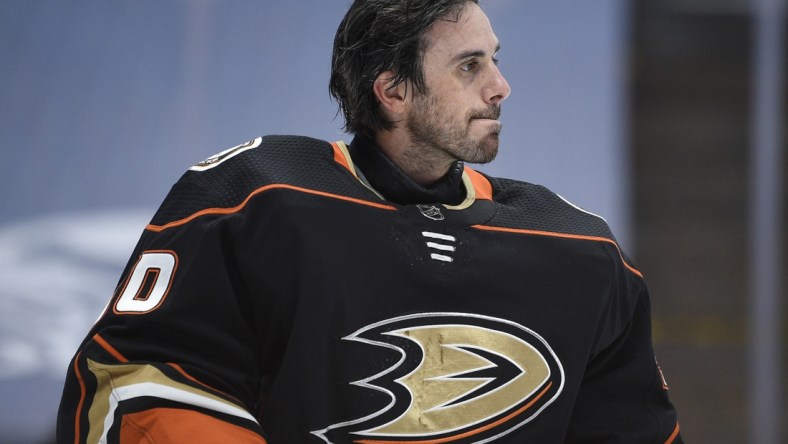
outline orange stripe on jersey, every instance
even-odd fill
[[[594,236],[576,235],[563,233],[551,232],[524,229],[508,228],[491,226],[475,225],[473,227],[481,230],[507,232],[521,234],[555,237],[571,239],[595,241],[608,243],[614,246],[618,252],[624,266],[633,273],[643,279],[643,276],[641,272],[627,263],[624,259],[622,251],[616,242],[609,238]]]
[[[337,199],[367,206],[388,210],[396,210],[396,207],[335,194],[291,185],[283,184],[271,184],[257,189],[250,193],[242,203],[234,207],[228,208],[210,208],[199,211],[185,218],[162,225],[147,225],[146,229],[150,231],[160,232],[170,228],[183,225],[199,217],[207,215],[213,215],[230,214],[235,213],[243,209],[253,197],[264,192],[275,189],[287,189],[315,195]]]
[[[94,334],[93,340],[95,341],[110,354],[114,357],[119,361],[125,363],[129,362],[129,360],[119,352],[98,334]]]
[[[161,443],[188,443],[193,444],[230,442],[244,444],[266,444],[266,440],[258,434],[250,430],[195,411],[170,408],[156,408],[149,410],[125,415],[122,420],[120,432],[120,444],[147,444],[152,442]]]
[[[355,176],[356,175],[353,168],[350,165],[346,156],[342,149],[339,145],[339,142],[332,142],[331,145],[333,149],[334,155],[334,160],[345,168],[349,171]]]
[[[677,422],[675,427],[672,433],[669,438],[665,441],[665,444],[672,444],[678,435],[680,431],[679,423]]]
[[[483,175],[472,169],[466,166],[464,170],[470,179],[474,187],[476,195],[476,199],[492,200],[492,187],[490,183]]]

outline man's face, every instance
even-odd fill
[[[511,92],[509,85],[498,69],[495,58],[499,44],[487,17],[476,4],[468,3],[456,22],[445,20],[437,20],[425,36],[427,45],[423,61],[423,65],[427,94],[414,93],[411,106],[405,124],[414,145],[420,149],[440,152],[453,158],[473,163],[486,163],[492,161],[497,154],[501,125],[498,120],[500,113],[500,104]]]

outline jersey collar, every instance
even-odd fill
[[[401,204],[438,203],[450,205],[459,205],[465,200],[467,193],[463,174],[465,169],[463,162],[458,160],[453,163],[447,173],[435,183],[427,188],[415,182],[409,177],[380,150],[374,142],[358,135],[351,143],[348,150],[358,172],[363,175],[372,187],[389,201]]]

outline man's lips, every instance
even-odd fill
[[[491,134],[497,135],[501,133],[502,125],[499,120],[487,118],[472,118],[470,122],[477,121],[485,128],[490,131],[490,135]]]
[[[489,121],[493,122],[500,123],[498,119],[490,118],[477,117],[475,118],[470,119],[473,120],[480,120]]]
[[[497,121],[500,117],[501,111],[501,107],[493,107],[488,109],[481,112],[475,114],[471,116],[471,120],[488,120]]]
[[[476,121],[482,124],[485,124],[497,126],[501,127],[501,123],[499,120],[491,118],[480,117],[476,117],[471,119],[471,122]]]

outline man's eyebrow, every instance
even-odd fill
[[[477,57],[483,57],[487,55],[486,51],[476,49],[478,50],[470,50],[462,52],[453,57],[450,62],[451,63],[457,62],[465,59]],[[492,54],[493,56],[499,52],[501,47],[500,43],[496,45],[496,46]]]

